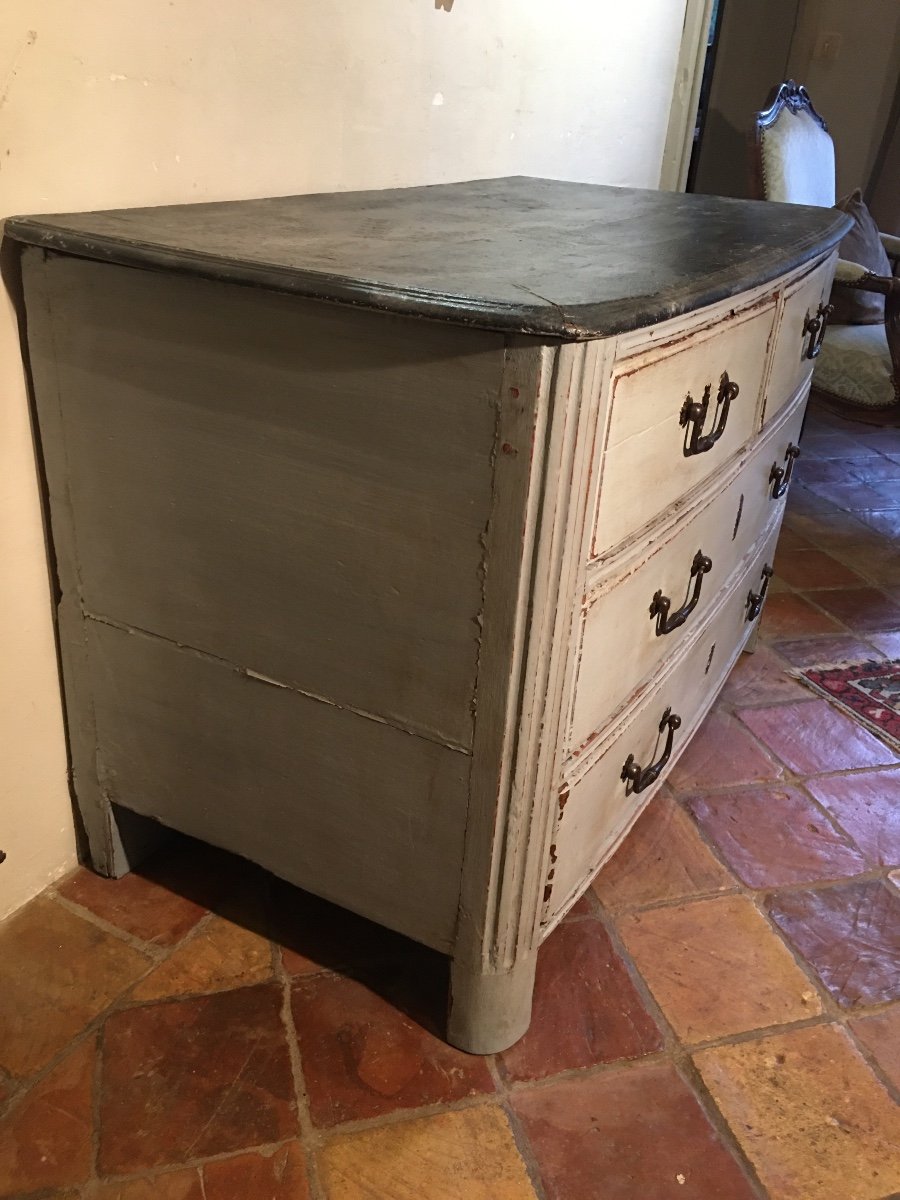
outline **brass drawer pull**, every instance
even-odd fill
[[[833,305],[821,303],[815,315],[807,312],[803,327],[802,336],[809,335],[809,341],[804,351],[804,357],[810,360],[814,359],[820,354],[828,321],[833,311]]]
[[[774,573],[772,567],[766,563],[761,572],[762,586],[758,593],[751,590],[748,595],[746,603],[748,607],[746,620],[751,622],[757,618],[761,611],[766,597],[769,581]]]
[[[656,636],[669,634],[684,623],[696,606],[700,597],[703,575],[711,571],[712,561],[699,550],[692,561],[690,575],[695,580],[692,596],[682,607],[670,615],[671,600],[659,590],[654,594],[649,610],[651,618],[656,617]]]
[[[707,434],[701,434],[707,416],[711,397],[711,385],[706,386],[702,401],[696,403],[688,393],[681,410],[679,422],[681,427],[691,427],[685,436],[684,456],[691,456],[709,451],[721,437],[725,429],[731,403],[739,393],[739,386],[729,380],[728,373],[723,371],[720,381],[716,402],[716,412],[713,429]]]
[[[666,745],[662,755],[657,762],[645,768],[640,767],[635,761],[633,755],[629,755],[624,765],[621,775],[622,780],[632,783],[632,793],[640,793],[656,781],[669,760],[672,750],[675,731],[681,726],[681,717],[672,713],[671,708],[666,708],[659,725],[660,734],[668,727],[668,733]]]
[[[785,495],[791,480],[794,463],[801,453],[799,446],[790,443],[784,457],[787,464],[786,469],[773,462],[768,481],[773,484],[771,499],[778,499]]]

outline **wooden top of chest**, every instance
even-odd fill
[[[516,334],[575,341],[619,333],[682,314],[766,282],[835,246],[850,220],[837,210],[520,177],[511,177],[429,186],[15,218],[6,221],[6,235],[21,242],[97,260],[279,290],[317,299]]]

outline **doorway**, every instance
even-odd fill
[[[895,0],[867,0],[863,19],[858,0],[719,0],[712,7],[696,63],[694,138],[683,147],[682,185],[688,191],[745,198],[751,197],[750,138],[754,114],[765,106],[776,85],[790,77],[806,85],[835,142],[838,196],[861,186],[869,197],[880,197],[882,207],[890,205],[889,182],[898,172],[898,77],[900,73],[900,4]]]

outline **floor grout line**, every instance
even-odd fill
[[[474,1093],[455,1100],[435,1102],[412,1107],[395,1109],[373,1116],[342,1121],[331,1126],[315,1129],[317,1147],[320,1151],[333,1141],[342,1137],[400,1125],[452,1112],[459,1112],[477,1108],[496,1106],[499,1098],[495,1091]]]
[[[758,1191],[762,1200],[766,1200],[767,1194],[759,1182],[752,1164],[727,1120],[705,1088],[700,1092],[679,1068],[688,1065],[690,1070],[694,1070],[693,1062],[687,1049],[656,998],[624,942],[615,920],[599,901],[603,923],[614,949],[625,965],[646,1008],[662,1033],[664,1042],[661,1058],[670,1062],[696,1096],[711,1125]]]
[[[193,931],[188,931],[182,939],[170,946],[147,942],[101,917],[90,909],[71,900],[58,892],[52,887],[43,893],[67,911],[111,935],[153,960],[154,967],[165,960],[169,955]],[[206,920],[207,913],[200,921]]]
[[[532,1145],[526,1129],[513,1104],[510,1086],[504,1077],[496,1054],[488,1057],[488,1068],[494,1082],[497,1096],[508,1121],[517,1150],[527,1172],[537,1200],[550,1200],[545,1188],[538,1157]]]
[[[152,1181],[158,1178],[184,1171],[197,1171],[202,1180],[203,1168],[209,1164],[223,1162],[249,1154],[257,1154],[266,1158],[270,1157],[283,1147],[293,1144],[297,1138],[285,1138],[278,1141],[258,1143],[237,1149],[187,1158],[179,1162],[162,1164],[132,1172],[119,1172],[103,1175],[101,1179],[90,1181],[86,1186],[90,1187],[99,1182],[103,1184],[126,1184],[139,1181]],[[58,1193],[55,1189],[49,1200],[54,1200]],[[248,1196],[245,1200],[254,1200]]]
[[[689,1053],[685,1053],[672,1061],[675,1069],[697,1099],[708,1120],[743,1171],[750,1185],[756,1192],[759,1200],[769,1200],[769,1193],[760,1179],[754,1164],[741,1144],[736,1132],[717,1104],[700,1072]]]
[[[102,1089],[104,1044],[103,1029],[101,1025],[94,1034],[95,1046],[95,1059],[91,1082],[92,1149],[90,1182],[95,1182],[101,1178],[100,1165],[102,1126]]]
[[[282,987],[282,1004],[281,1017],[289,1054],[297,1108],[298,1136],[304,1155],[310,1200],[327,1200],[327,1195],[320,1174],[317,1153],[320,1144],[311,1116],[308,1093],[302,1066],[302,1059],[292,1007],[293,980],[285,969],[281,947],[270,938],[271,960],[274,977]]]

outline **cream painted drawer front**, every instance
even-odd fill
[[[780,422],[752,452],[735,466],[723,491],[678,524],[654,535],[648,557],[636,556],[620,561],[589,591],[586,611],[583,616],[566,749],[577,752],[591,739],[635,688],[703,622],[717,602],[723,588],[759,539],[766,524],[781,517],[785,493],[774,495],[784,484],[772,480],[773,467],[784,469],[790,447],[797,447],[806,394],[797,397],[788,420]],[[697,593],[697,602],[683,623],[667,633],[657,634],[660,616],[650,614],[657,591],[671,600],[669,619]],[[709,570],[692,572],[695,556],[706,556]]]
[[[609,730],[602,743],[580,758],[570,761],[564,770],[557,825],[554,840],[548,902],[543,917],[548,924],[582,888],[590,874],[607,859],[653,793],[656,783],[636,794],[621,776],[629,754],[643,767],[658,761],[665,748],[668,733],[659,726],[667,709],[681,718],[680,727],[674,732],[671,757],[656,781],[660,783],[688,742],[712,702],[737,653],[755,625],[748,618],[748,594],[761,592],[764,567],[771,564],[779,531],[776,524],[707,627],[667,668],[619,723]],[[620,669],[616,655],[609,656],[612,669]]]
[[[611,415],[600,453],[599,496],[595,511],[592,558],[604,556],[716,471],[753,435],[758,427],[760,394],[775,315],[775,299],[768,299],[757,306],[665,345],[659,345],[616,364],[611,385]],[[692,403],[702,404],[707,387],[710,391],[708,408],[701,435],[710,434],[722,416],[717,400],[723,374],[740,390],[731,402],[721,434],[706,452],[686,454],[694,424],[685,421],[684,410]]]
[[[807,330],[808,319],[815,320],[822,304],[827,304],[836,258],[831,257],[785,290],[783,308],[779,322],[766,391],[764,418],[767,422],[774,417],[802,383],[810,377],[814,363],[807,355],[816,336],[815,330]]]

